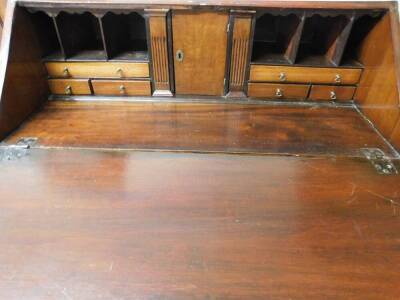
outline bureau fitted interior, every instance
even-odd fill
[[[88,131],[91,136],[101,136],[102,142],[75,143],[82,146],[103,146],[108,143],[113,144],[111,134],[102,136],[110,124],[118,131],[130,121],[125,116],[135,107],[131,102],[144,101],[165,103],[169,117],[162,126],[157,123],[159,110],[140,108],[152,123],[144,131],[150,136],[152,131],[165,130],[179,126],[188,126],[182,133],[193,137],[184,145],[171,141],[180,138],[171,133],[169,142],[162,143],[162,134],[148,144],[134,139],[130,131],[120,135],[127,139],[116,144],[124,148],[151,148],[246,152],[264,152],[311,153],[318,149],[330,154],[329,147],[348,144],[346,132],[357,131],[362,141],[374,131],[379,141],[388,142],[397,147],[398,115],[397,76],[395,66],[393,30],[388,7],[320,9],[306,8],[258,8],[241,10],[225,7],[217,10],[210,7],[201,9],[121,7],[44,6],[24,0],[16,9],[15,34],[23,32],[24,40],[35,46],[31,58],[37,68],[35,74],[39,103],[45,103],[36,116],[27,110],[22,119],[4,130],[4,138],[27,118],[23,127],[9,138],[10,142],[29,134],[47,141],[46,146],[51,146],[58,136],[65,134],[65,123],[51,122],[54,113],[61,113],[58,118],[68,118],[71,126],[81,132]],[[282,105],[280,119],[287,113],[288,122],[278,122],[276,127],[266,127],[255,111],[242,122],[232,123],[218,112],[225,107],[227,114],[238,115],[243,108],[253,111],[253,105]],[[100,122],[96,118],[110,101],[123,103],[114,111],[113,120]],[[265,136],[257,131],[267,130],[265,139],[271,138],[271,145],[283,145],[278,135],[284,136],[288,145],[292,143],[306,143],[304,148],[267,146],[267,142],[254,137]],[[245,128],[253,128],[248,130],[257,142],[250,148],[239,140]],[[63,102],[87,101],[104,102],[105,106],[84,102],[70,110]],[[218,129],[204,139],[192,133],[205,131],[208,125]],[[349,153],[361,153],[362,144],[357,142],[349,147]],[[216,103],[208,107],[209,113],[196,113],[202,103]],[[298,115],[286,107],[309,107]],[[235,140],[227,139],[223,133],[238,131]],[[216,147],[210,146],[217,138],[227,141]],[[319,118],[311,109],[335,118]],[[338,116],[347,114],[351,110],[353,117],[344,121]],[[356,130],[350,119],[361,120]],[[60,102],[60,106],[46,103],[47,99]],[[67,145],[75,144],[72,140],[59,138]],[[318,135],[327,135],[331,139],[319,140]],[[265,110],[265,118],[276,117]],[[181,102],[182,108],[167,103]],[[363,142],[369,147],[382,144]],[[389,147],[387,151],[392,157],[395,152]],[[189,110],[194,119],[186,119]],[[224,125],[215,117],[230,123]]]
[[[56,14],[36,9],[32,13],[32,19],[42,46],[42,56],[49,78],[49,86],[52,94],[64,95],[129,96],[151,96],[158,90],[157,85],[164,85],[161,89],[171,92],[163,95],[197,95],[247,97],[266,100],[273,99],[316,101],[349,101],[353,99],[363,70],[363,65],[358,53],[365,38],[384,14],[385,10],[335,10],[289,9],[281,10],[267,9],[249,13],[207,12],[186,12],[174,11],[155,16],[145,10],[127,11],[60,11]],[[196,39],[201,30],[202,42],[196,45]],[[210,48],[215,50],[210,55]],[[212,25],[208,24],[212,18]]]

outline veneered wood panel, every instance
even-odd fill
[[[171,91],[169,73],[169,67],[168,44],[166,12],[162,13],[155,11],[152,16],[150,12],[149,21],[150,40],[151,46],[151,50],[153,73],[154,86],[155,90],[155,95],[167,95],[171,96],[172,95]]]
[[[175,81],[176,94],[213,95],[219,96],[224,94],[224,84],[227,48],[227,34],[228,14],[224,12],[184,11],[174,11],[172,20],[173,32],[173,38]],[[183,52],[183,61],[177,61],[176,54],[179,49]]]
[[[309,89],[309,85],[293,84],[285,84],[263,83],[248,83],[248,96],[251,97],[263,98],[278,99],[286,99],[303,100],[307,97]]]
[[[45,69],[41,61],[40,45],[36,35],[32,28],[34,28],[29,15],[24,8],[16,6],[16,2],[11,1],[7,7],[1,48],[0,81],[0,91],[1,95],[0,104],[0,139],[4,138],[6,135],[17,127],[34,111],[40,107],[47,98],[49,93]]]
[[[252,20],[252,16],[241,16],[239,15],[234,17],[234,24],[232,40],[231,59],[230,73],[229,90],[232,96],[232,92],[242,92],[239,94],[244,95],[244,85],[248,66],[249,58],[249,45],[251,28]]]
[[[312,100],[328,100],[330,101],[335,100],[333,101],[339,100],[337,101],[344,100],[350,100],[352,99],[356,89],[356,87],[352,86],[336,86],[316,85],[312,85],[309,97]]]
[[[363,111],[385,137],[390,138],[393,130],[399,118],[399,99],[396,72],[396,65],[394,59],[394,46],[392,41],[391,32],[390,15],[386,14],[372,30],[363,43],[360,50],[359,59],[364,65],[364,70],[354,98],[358,103]]]
[[[151,90],[150,81],[122,80],[92,80],[91,82],[93,87],[94,95],[102,95],[123,96],[151,96]]]
[[[1,25],[3,26],[5,15],[6,8],[8,0],[0,0],[0,13]]]
[[[258,65],[251,65],[250,74],[250,81],[257,82],[283,82],[306,83],[315,83],[338,84],[357,84],[361,75],[361,69],[339,68],[297,67]],[[282,74],[284,74],[284,79],[282,79]]]
[[[211,6],[240,7],[249,8],[247,7],[270,8],[300,8],[323,9],[374,9],[378,8],[395,9],[397,4],[393,1],[317,1],[277,0],[271,0],[267,2],[259,0],[248,0],[244,1],[230,0],[210,0],[206,2],[203,0],[165,0],[163,1],[153,2],[154,5],[164,6],[168,5],[169,8],[174,9],[181,9],[184,7],[189,8],[193,6],[203,6],[206,4]],[[117,2],[114,0],[90,0],[90,2],[82,2],[82,0],[54,0],[59,3],[70,3],[77,7],[85,7],[104,8],[104,4],[107,8],[132,9],[133,5],[140,4],[141,6],[144,2],[137,0],[121,0]],[[21,0],[18,2],[24,2],[24,4],[33,7],[43,6],[43,3],[49,3],[49,0]]]
[[[400,293],[399,250],[400,233],[399,210],[399,196],[400,176],[379,176],[368,161],[360,159],[318,158],[170,153],[123,151],[46,150],[32,149],[27,156],[15,161],[0,160],[0,209],[1,213],[0,258],[1,273],[0,298],[9,300],[36,299],[133,299],[194,299],[291,299],[302,300],[341,299],[397,299]],[[68,128],[69,119],[63,121]]]
[[[4,24],[5,11],[6,9],[7,4],[7,0],[0,0],[0,46],[1,44],[1,40]]]
[[[337,20],[334,25],[333,31],[335,34],[338,33],[335,39],[332,44],[328,50],[326,55],[328,60],[334,65],[336,66],[340,65],[346,44],[348,39],[355,19],[354,15],[350,15],[352,16],[347,16]]]
[[[74,102],[52,101],[47,103],[43,110],[21,126],[19,130],[7,139],[6,143],[15,143],[19,138],[30,136],[38,137],[39,145],[63,147],[84,147],[177,150],[210,152],[266,153],[351,156],[361,156],[360,148],[369,147],[379,147],[391,157],[392,151],[380,137],[353,108],[327,107],[311,107],[267,105],[172,103],[86,102]],[[65,126],[67,119],[69,126]]]
[[[149,77],[149,67],[148,63],[112,62],[46,62],[46,66],[49,76],[53,77],[82,78],[133,78],[137,77],[140,78]]]
[[[52,94],[81,95],[87,95],[91,94],[91,92],[88,79],[49,79],[48,81],[50,90]]]
[[[400,117],[397,123],[397,124],[392,132],[389,140],[398,151],[400,148]]]

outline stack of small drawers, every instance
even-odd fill
[[[49,87],[52,94],[73,95],[88,95],[119,96],[147,96],[151,95],[151,87],[149,75],[149,64],[146,62],[46,62],[46,66],[49,77]]]
[[[295,100],[338,101],[347,101],[352,100],[363,69],[357,68],[335,68],[313,67],[293,67],[262,65],[252,64],[250,71],[250,78],[248,86],[248,96],[255,98]]]

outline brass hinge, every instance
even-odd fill
[[[14,144],[1,144],[0,147],[0,161],[5,160],[15,160],[20,158],[26,155],[28,150],[33,146],[35,145],[38,139],[35,137],[23,137],[25,138],[21,138]]]
[[[231,32],[230,31],[230,24],[232,23],[228,22],[227,25],[227,33]]]
[[[384,152],[381,149],[377,148],[363,148],[362,147],[361,152],[370,162],[378,173],[384,175],[391,175],[398,174],[398,171],[396,167],[392,162],[390,158],[386,156]]]

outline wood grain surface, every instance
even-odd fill
[[[16,2],[10,2],[7,8],[3,33],[0,57],[0,92],[1,96],[0,101],[0,140],[5,137],[41,106],[47,98],[49,94],[45,68],[40,60],[39,41],[33,30],[33,24],[27,12],[22,8],[16,6]]]
[[[51,93],[55,94],[59,94],[66,95],[64,94],[79,95],[90,95],[91,91],[88,79],[49,79],[48,82]]]
[[[360,156],[360,148],[369,147],[378,147],[391,156],[390,149],[363,118],[352,108],[257,105],[168,103],[91,102],[70,102],[54,101],[48,103],[41,112],[35,115],[8,139],[7,143],[12,143],[21,137],[39,137],[39,144],[45,146],[119,148],[231,152],[309,154],[307,155],[328,154],[350,156]]]
[[[221,96],[224,92],[224,83],[226,62],[227,44],[227,34],[228,14],[225,12],[184,12],[174,11],[172,18],[173,34],[173,39],[175,82],[176,95],[188,94],[191,95],[212,95]],[[183,60],[179,61],[176,57],[177,51],[183,51]]]
[[[363,112],[376,126],[385,137],[389,139],[393,136],[393,131],[400,117],[400,105],[398,83],[395,60],[393,39],[391,35],[391,26],[390,15],[386,14],[373,29],[363,42],[360,52],[360,60],[365,66],[362,77],[354,98],[359,104]],[[399,142],[395,137],[394,141],[398,146]]]
[[[271,99],[284,99],[303,100],[307,98],[308,92],[311,86],[302,84],[289,84],[267,83],[248,83],[248,96],[253,97]]]
[[[344,101],[353,99],[353,96],[355,92],[356,88],[355,86],[337,86],[317,85],[312,85],[311,88],[309,98],[312,100],[327,100],[332,101],[332,100],[336,101],[337,100],[339,101],[344,100]],[[332,91],[334,94],[336,99],[332,99]]]
[[[108,299],[333,299],[397,300],[400,293],[400,255],[399,176],[379,176],[367,161],[358,159],[318,158],[156,153],[80,150],[34,150],[18,161],[0,161],[0,212],[1,233],[0,238],[0,298],[9,300]]]
[[[93,87],[94,95],[102,95],[123,96],[151,96],[151,90],[150,81],[132,80],[92,80],[91,82]]]
[[[355,84],[359,81],[361,73],[361,69],[331,68],[296,67],[260,65],[256,65],[252,64],[250,71],[250,81],[255,82],[283,82],[306,83],[315,83],[338,84]],[[339,82],[335,81],[337,75],[341,76]],[[285,80],[280,79],[282,72],[285,76]]]
[[[86,78],[116,78],[149,77],[149,64],[136,62],[132,63],[124,62],[123,63],[117,62],[46,62],[46,66],[49,76],[56,77]]]

